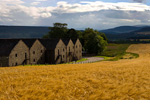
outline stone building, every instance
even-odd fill
[[[23,42],[28,46],[29,50],[29,64],[45,64],[45,50],[46,50],[44,46],[43,46],[39,40],[35,39],[23,39]]]
[[[62,40],[60,39],[39,39],[39,41],[43,44],[46,49],[45,56],[45,63],[50,64],[55,64],[66,63],[66,47]]]
[[[25,43],[21,40],[13,39],[0,39],[0,66],[3,67],[11,66],[24,65],[29,63],[29,49]]]
[[[78,60],[82,58],[82,46],[79,40],[79,39],[38,39],[0,39],[0,67],[15,66],[19,65],[36,64],[57,64],[69,62],[76,60]]]
[[[74,56],[75,60],[83,59],[82,58],[82,45],[79,39],[72,39],[72,40],[74,44]]]
[[[74,60],[74,44],[71,39],[62,39],[64,43],[66,46],[66,62],[70,62]]]

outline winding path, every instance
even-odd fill
[[[85,63],[91,62],[95,62],[99,61],[104,60],[104,58],[98,57],[83,57],[89,60],[83,61],[81,62]]]
[[[82,61],[77,63],[74,64],[76,64],[89,63],[100,61],[105,59],[104,58],[98,57],[82,57],[88,59],[86,61]]]

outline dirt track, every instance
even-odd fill
[[[80,62],[81,63],[90,63],[99,61],[104,60],[104,58],[98,57],[83,57],[87,59],[88,59],[88,60]]]

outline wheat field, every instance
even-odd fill
[[[139,53],[140,57],[136,59],[127,59],[116,61],[106,61],[88,64],[78,64],[74,65],[68,64],[57,65],[43,66],[24,66],[12,67],[0,68],[0,99],[3,100],[150,100],[150,44],[135,44],[130,46],[127,50],[127,52]]]

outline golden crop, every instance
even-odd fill
[[[9,100],[16,99],[20,100],[20,99],[24,100],[29,99],[27,100],[34,99],[47,100],[56,99],[63,100],[63,99],[67,100],[76,99],[88,99],[86,100],[97,99],[99,100],[104,99],[115,99],[113,100],[122,99],[150,99],[150,44],[136,44],[129,47],[127,51],[140,54],[140,58],[130,60],[108,61],[101,62],[88,64],[78,64],[74,65],[70,64],[59,65],[41,66],[24,66],[16,67],[0,68],[0,99],[5,99]]]

